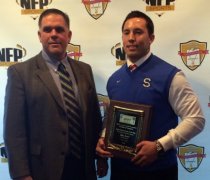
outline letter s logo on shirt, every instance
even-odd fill
[[[151,79],[149,78],[145,78],[143,82],[143,86],[146,87],[150,87],[151,86],[150,81],[151,83]]]

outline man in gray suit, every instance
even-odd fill
[[[69,16],[57,9],[48,9],[43,12],[39,19],[39,29],[38,34],[40,42],[42,43],[43,49],[39,54],[24,62],[8,67],[8,80],[6,89],[4,121],[4,135],[5,145],[8,157],[10,174],[12,179],[21,180],[96,180],[95,161],[95,148],[101,129],[101,118],[94,81],[91,68],[88,64],[70,59],[66,54],[66,48],[71,38],[72,34],[69,25]],[[75,129],[70,125],[59,75],[57,68],[61,61],[65,68],[70,75],[73,86],[74,95],[79,106],[81,121],[81,135],[82,139],[80,148],[82,150],[79,158],[75,156],[70,145],[70,133]]]

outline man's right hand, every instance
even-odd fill
[[[100,138],[98,141],[96,149],[96,154],[104,158],[108,158],[113,157],[112,153],[109,152],[105,150],[105,147],[104,138]]]

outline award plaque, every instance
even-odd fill
[[[143,140],[146,140],[148,136],[150,127],[150,122],[152,111],[152,106],[140,104],[129,103],[120,101],[110,100],[110,103],[107,116],[106,129],[105,140],[105,144],[106,150],[111,152],[116,157],[124,158],[129,159],[136,155],[135,148],[137,143]]]

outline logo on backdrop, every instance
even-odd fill
[[[99,18],[103,15],[106,9],[109,2],[111,2],[111,0],[82,0],[83,5],[84,4],[87,11],[91,17],[97,20]]]
[[[23,57],[25,57],[27,53],[25,48],[18,44],[17,43],[17,47],[15,48],[12,47],[8,48],[1,48],[0,51],[0,66],[9,66],[16,63],[21,62],[23,61]]]
[[[82,56],[81,49],[80,45],[76,45],[71,43],[69,43],[67,47],[67,55],[71,58],[75,60],[80,60],[78,59]]]
[[[108,108],[109,102],[109,100],[108,96],[103,95],[98,93],[98,95],[97,93],[100,108],[102,119],[104,117]]]
[[[111,48],[111,53],[114,57],[115,55],[116,61],[116,65],[119,66],[120,66],[126,63],[126,56],[125,52],[121,43],[117,43],[116,45]]]
[[[147,5],[146,7],[146,11],[150,12],[154,12],[160,17],[165,13],[163,12],[170,11],[174,11],[175,9],[175,0],[142,0],[145,1]]]
[[[7,156],[5,148],[4,143],[0,143],[0,158],[2,163],[8,162],[7,161]]]
[[[204,153],[204,147],[198,146],[191,144],[184,146],[180,146],[178,149],[178,155],[177,155],[180,161],[180,162],[185,169],[190,173],[194,171],[198,168],[201,163],[203,159],[206,155]]]
[[[16,2],[18,5],[22,7],[21,14],[24,15],[31,15],[31,16],[35,21],[38,16],[39,15],[46,9],[43,9],[52,3],[52,0],[16,0]]]
[[[194,40],[192,40],[184,43],[180,43],[180,51],[178,52],[181,57],[183,62],[189,69],[193,71],[194,70],[200,66],[204,59],[206,54],[208,54],[207,46],[207,42],[201,42]]]

